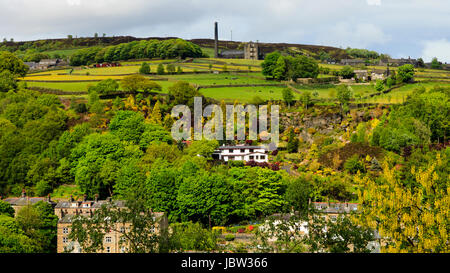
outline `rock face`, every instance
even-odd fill
[[[293,127],[294,128],[300,128],[301,130],[300,136],[304,141],[309,142],[313,141],[312,135],[316,132],[325,135],[329,134],[337,128],[344,129],[341,126],[342,119],[339,113],[325,113],[321,115],[314,116],[313,114],[309,114],[305,115],[304,113],[296,112],[291,113],[280,113],[280,123],[283,128]]]

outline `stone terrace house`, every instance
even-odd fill
[[[78,216],[91,217],[96,210],[109,203],[113,202],[118,209],[122,209],[126,208],[124,201],[118,200],[112,201],[110,198],[106,200],[100,200],[96,199],[92,201],[85,198],[81,201],[74,200],[71,198],[71,200],[59,202],[55,208],[55,213],[59,219],[57,227],[57,252],[60,253],[68,252],[73,253],[80,253],[83,251],[77,242],[70,241],[68,237],[71,231],[71,225],[74,218]],[[126,243],[122,245],[122,234],[130,230],[130,224],[125,223],[117,223],[116,228],[105,235],[104,240],[102,253],[124,253],[129,252]],[[163,212],[154,212],[154,218],[156,222],[155,227],[155,232],[159,232],[160,227],[167,227],[168,225],[167,218]]]
[[[56,203],[51,200],[50,195],[47,197],[29,197],[25,194],[27,193],[23,189],[21,197],[17,197],[7,198],[3,200],[11,205],[15,211],[16,216],[19,210],[28,205],[33,205],[41,201],[46,202],[50,204],[54,207],[55,207]]]
[[[354,66],[358,65],[365,64],[365,61],[360,59],[342,59],[341,62],[342,65],[349,65]]]
[[[264,162],[268,162],[268,156],[266,147],[256,146],[247,146],[243,145],[233,146],[224,146],[226,145],[220,147],[212,154],[213,158],[217,160],[221,160],[226,162],[231,161],[254,161],[260,163]]]

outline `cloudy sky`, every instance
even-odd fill
[[[341,47],[365,48],[388,54],[394,57],[423,57],[426,62],[436,56],[442,61],[450,63],[450,0],[226,0],[69,0],[0,0],[0,38],[12,38],[16,41],[49,38],[64,38],[69,34],[80,37],[92,36],[96,33],[111,35],[131,35],[137,37],[161,37],[170,36],[188,39],[199,38],[213,38],[213,21],[219,22],[219,34],[221,40],[230,40],[233,32],[233,40],[243,41],[280,42],[325,45]]]

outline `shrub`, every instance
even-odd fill
[[[354,155],[348,159],[344,164],[344,169],[350,173],[352,174],[356,174],[359,170],[361,172],[365,172],[365,170],[364,165],[360,162],[359,157],[358,155]]]
[[[234,241],[235,237],[236,236],[232,234],[228,234],[225,236],[225,240],[228,241]]]

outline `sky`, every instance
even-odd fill
[[[128,35],[138,37],[177,37],[189,39],[214,37],[214,22],[219,22],[219,39],[223,40],[292,43],[341,47],[365,48],[390,55],[395,58],[422,58],[428,63],[434,56],[443,62],[450,63],[450,0],[226,0],[69,0],[0,0],[0,38],[13,39],[17,41],[26,41],[51,38],[65,38],[69,34],[79,37],[92,37],[96,33],[109,36]]]

